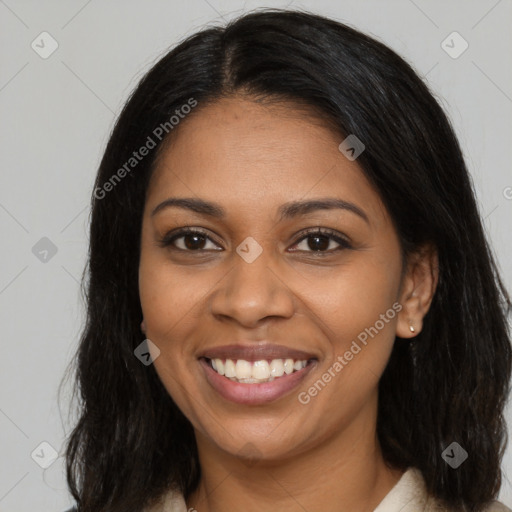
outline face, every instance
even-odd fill
[[[140,297],[147,336],[161,351],[153,364],[163,384],[194,427],[198,440],[226,454],[242,454],[249,448],[263,458],[275,460],[311,449],[329,438],[365,425],[375,425],[378,382],[387,362],[405,311],[400,303],[403,291],[402,262],[399,241],[386,209],[356,162],[350,161],[337,149],[343,138],[319,122],[288,105],[267,107],[242,98],[228,98],[205,107],[182,123],[158,163],[148,188],[143,219],[139,275]]]

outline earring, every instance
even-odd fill
[[[146,329],[146,328],[144,320],[142,320],[141,324],[140,328],[141,326],[141,330],[145,335]]]
[[[413,326],[411,324],[409,327],[411,333],[415,333],[415,330]]]

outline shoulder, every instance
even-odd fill
[[[171,490],[159,499],[157,503],[150,507],[145,508],[143,512],[188,512],[185,501],[183,496],[180,492]],[[67,512],[77,512],[76,506],[64,511]]]
[[[373,512],[417,512],[420,510],[424,512],[460,512],[453,510],[448,510],[440,504],[437,500],[427,493],[424,480],[420,471],[415,468],[409,468],[393,488]],[[508,507],[497,501],[493,501],[483,508],[482,512],[512,512]]]
[[[500,502],[498,501],[492,501],[480,511],[482,512],[512,512],[512,510]],[[425,512],[459,512],[458,510],[450,509],[449,510],[442,506],[435,500],[429,499],[428,501],[428,505],[425,509]]]
[[[444,508],[435,500],[431,497],[427,495],[421,473],[417,469],[411,468],[404,473],[400,480],[374,511],[375,512],[416,512],[420,509],[425,512],[456,512],[454,511],[448,511]],[[158,504],[145,510],[145,512],[187,512],[185,501],[182,495],[176,491],[171,491],[164,495]],[[484,508],[482,512],[512,512],[512,510],[499,501],[493,501]],[[77,508],[74,507],[64,512],[77,512]]]
[[[492,502],[482,509],[482,512],[512,512],[511,509],[506,506],[500,502],[496,501],[492,501]],[[442,507],[438,503],[433,503],[433,507],[428,507],[425,512],[458,512],[454,510],[448,510]]]
[[[508,507],[498,501],[492,501],[484,510],[484,512],[512,512],[512,510]]]

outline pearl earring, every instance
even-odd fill
[[[415,330],[413,326],[411,324],[409,327],[411,333],[415,333]]]

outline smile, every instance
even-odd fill
[[[260,360],[252,362],[242,359],[218,359],[210,359],[209,362],[212,367],[218,374],[226,377],[236,382],[249,384],[267,382],[272,382],[275,378],[280,378],[284,375],[289,375],[306,367],[308,360],[295,360],[290,358],[286,359]]]
[[[248,361],[243,359],[227,359],[200,357],[199,362],[203,369],[206,380],[216,393],[229,402],[246,405],[263,405],[277,400],[289,394],[298,387],[318,362],[316,359],[280,359]]]

